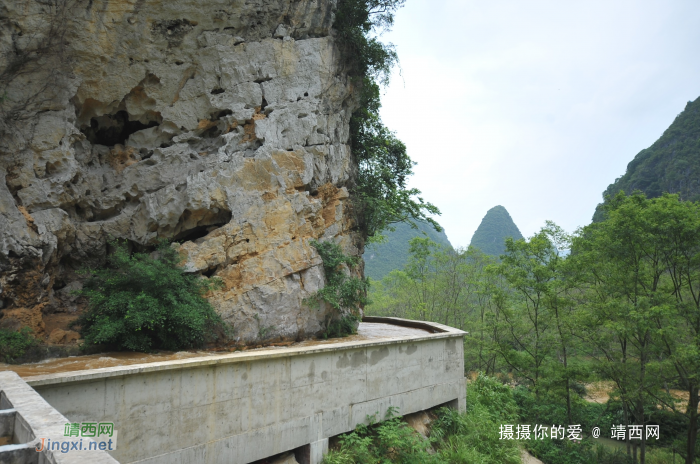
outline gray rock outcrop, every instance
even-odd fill
[[[2,3],[0,81],[3,90],[0,158],[0,325],[30,325],[38,334],[63,329],[50,322],[62,313],[72,314],[78,308],[70,290],[80,286],[77,268],[104,264],[110,238],[127,239],[137,249],[146,249],[160,238],[177,240],[188,271],[221,278],[226,285],[209,299],[225,320],[234,324],[238,341],[252,342],[262,333],[294,339],[319,332],[330,314],[328,308],[309,309],[303,300],[325,284],[320,257],[309,243],[313,239],[334,240],[350,255],[362,254],[363,239],[354,232],[347,188],[354,169],[348,144],[350,119],[355,100],[331,31],[335,0],[132,1],[118,0],[62,0],[43,2],[6,0]]]

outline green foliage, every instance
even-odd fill
[[[594,222],[600,222],[604,217],[603,205],[620,191],[633,192],[640,189],[648,198],[660,197],[664,192],[678,193],[682,200],[700,201],[700,184],[696,181],[700,176],[700,109],[700,97],[693,102],[688,102],[684,110],[679,114],[671,125],[654,144],[638,153],[628,165],[625,174],[608,187],[604,193],[605,203],[599,204],[593,217]]]
[[[439,225],[427,214],[439,214],[439,209],[419,197],[421,191],[407,188],[407,178],[411,175],[414,163],[407,154],[405,145],[388,129],[383,125],[379,116],[380,100],[380,86],[388,83],[392,68],[398,63],[398,57],[392,44],[384,44],[377,38],[380,33],[392,26],[395,12],[406,0],[340,0],[334,25],[337,32],[337,40],[349,75],[359,89],[359,107],[351,116],[350,129],[352,152],[358,169],[352,194],[357,211],[359,224],[366,236],[371,237],[386,229],[393,223],[415,220],[426,220],[439,230]]]
[[[32,330],[28,327],[24,327],[17,331],[3,328],[0,328],[0,359],[7,363],[11,363],[25,354],[28,349],[37,345],[37,341],[32,335]]]
[[[426,239],[411,239],[410,258],[402,271],[393,271],[372,288],[373,304],[366,309],[369,314],[432,320],[465,329],[465,369],[505,376],[518,387],[514,392],[520,408],[520,421],[532,424],[581,424],[586,431],[596,426],[607,432],[612,425],[659,424],[664,431],[662,440],[647,442],[646,450],[672,446],[689,464],[698,461],[698,402],[700,398],[700,205],[669,194],[650,199],[641,194],[625,195],[622,191],[604,205],[605,220],[587,226],[570,236],[549,221],[538,233],[526,240],[508,239],[499,263],[474,249],[447,251]],[[628,462],[626,445],[623,458],[617,451],[596,447],[594,442],[544,441],[529,443],[530,450],[546,463]],[[607,405],[590,404],[585,398],[585,383],[601,379],[614,387]],[[683,390],[684,400],[679,401],[669,389]]]
[[[324,338],[336,338],[349,336],[357,333],[357,326],[361,319],[357,316],[352,314],[344,316],[339,319],[331,321],[322,336]]]
[[[428,223],[421,221],[416,221],[416,227],[406,223],[396,224],[393,231],[385,231],[386,240],[381,243],[373,243],[366,245],[363,257],[365,262],[365,275],[374,280],[380,280],[393,270],[401,270],[409,259],[409,241],[415,237],[426,237],[447,249],[451,249],[452,247],[444,231],[438,232]]]
[[[185,273],[178,265],[181,260],[176,251],[165,242],[161,242],[154,257],[144,253],[130,254],[125,243],[114,242],[115,251],[108,259],[108,268],[84,271],[90,276],[79,294],[87,298],[89,302],[88,311],[80,318],[81,333],[87,344],[104,344],[116,349],[147,352],[158,349],[179,350],[201,346],[223,327],[221,319],[204,297],[207,292],[221,283],[217,280],[209,281],[195,275]]]
[[[499,205],[492,208],[487,212],[473,236],[470,245],[479,249],[486,254],[497,257],[501,255],[505,252],[505,240],[509,237],[515,240],[523,239],[522,235],[505,208]]]
[[[500,440],[499,427],[503,424],[513,424],[517,422],[517,407],[513,399],[511,389],[495,379],[480,374],[467,388],[467,412],[463,414],[445,407],[438,411],[438,418],[433,424],[430,437],[440,457],[440,462],[466,464],[474,463],[495,464],[520,463],[520,454],[518,441]]]
[[[355,431],[340,437],[340,450],[332,450],[325,457],[323,463],[328,464],[353,464],[386,463],[419,464],[438,463],[443,462],[426,453],[430,443],[423,439],[397,417],[395,408],[388,408],[384,423],[376,424],[376,415],[367,417],[369,425],[360,424]]]
[[[325,287],[314,294],[308,301],[317,304],[321,301],[327,303],[337,311],[347,310],[354,314],[358,312],[361,307],[368,304],[367,293],[369,285],[368,280],[349,276],[349,270],[356,266],[358,259],[344,254],[339,245],[329,241],[323,242],[312,241],[311,245],[316,248],[323,262],[326,283]]]
[[[429,441],[420,436],[393,414],[397,411],[388,411],[386,421],[375,425],[376,417],[369,417],[369,425],[359,425],[357,430],[342,437],[340,449],[331,451],[325,458],[325,464],[409,463],[462,464],[474,463],[493,464],[516,464],[521,462],[517,441],[499,440],[499,425],[516,419],[517,409],[509,387],[503,385],[496,380],[480,375],[467,389],[467,413],[461,413],[447,407],[437,411],[437,418],[432,425]],[[437,453],[429,455],[427,449],[430,444]]]

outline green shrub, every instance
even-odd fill
[[[436,456],[431,456],[427,451],[430,443],[419,435],[396,415],[396,408],[389,408],[384,422],[376,424],[376,416],[369,416],[369,425],[359,425],[355,431],[345,435],[340,440],[341,448],[337,451],[330,451],[324,460],[324,464],[357,464],[380,463],[426,464],[443,462]]]
[[[369,284],[367,279],[347,276],[343,269],[343,263],[352,269],[357,265],[358,259],[344,254],[339,245],[330,241],[322,242],[312,241],[311,245],[316,248],[323,262],[326,285],[309,299],[313,301],[324,301],[339,311],[345,309],[352,311],[358,310],[369,302],[366,296]]]
[[[218,280],[208,281],[197,275],[185,273],[178,265],[181,260],[177,252],[165,242],[160,242],[154,258],[144,253],[129,253],[125,243],[114,242],[115,251],[108,259],[108,266],[102,269],[84,271],[90,276],[79,294],[87,298],[89,302],[88,310],[79,320],[80,330],[86,344],[103,344],[115,349],[147,352],[158,349],[173,350],[187,349],[200,346],[211,339],[218,330],[220,335],[224,326],[220,317],[204,297],[207,292],[220,284]]]
[[[467,412],[462,414],[451,408],[443,408],[438,411],[438,419],[432,424],[431,439],[442,462],[451,463],[516,464],[520,463],[520,453],[517,440],[500,440],[499,430],[502,424],[516,424],[518,410],[509,387],[494,379],[480,374],[475,380],[469,383],[467,390]]]
[[[28,327],[22,327],[19,331],[2,328],[0,328],[0,359],[7,363],[15,362],[15,360],[25,354],[28,349],[37,345],[37,341],[32,335],[32,330]]]
[[[347,464],[388,463],[414,464],[422,463],[459,464],[520,464],[520,453],[517,440],[499,440],[499,426],[504,423],[516,423],[517,409],[509,388],[496,380],[481,375],[475,382],[470,383],[467,392],[467,413],[461,413],[451,408],[441,408],[437,413],[438,417],[432,424],[429,443],[394,415],[396,411],[390,410],[386,421],[379,424],[374,423],[375,418],[371,416],[369,425],[361,425],[353,432],[345,435],[341,438],[339,450],[332,450],[323,461],[327,464]],[[428,453],[428,444],[432,445],[436,453],[432,455]]]
[[[323,334],[323,338],[336,338],[349,336],[357,333],[357,326],[361,319],[357,316],[350,314],[339,319],[331,321]]]

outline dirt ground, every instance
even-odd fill
[[[531,455],[528,451],[524,450],[521,450],[521,460],[522,464],[544,464],[542,461]]]
[[[587,393],[585,398],[587,401],[602,404],[606,403],[609,399],[609,394],[614,388],[614,383],[611,381],[600,381],[598,382],[590,383],[585,385]],[[671,388],[670,393],[676,400],[676,407],[681,410],[685,410],[685,406],[688,402],[689,396],[688,392],[672,389]],[[700,404],[698,410],[700,413]]]

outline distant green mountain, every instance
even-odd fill
[[[522,238],[522,235],[505,208],[499,205],[489,209],[474,234],[469,245],[478,248],[486,254],[494,256],[499,256],[505,252],[505,241],[506,237],[511,237],[516,240]]]
[[[403,223],[396,224],[394,232],[386,231],[382,233],[387,237],[387,242],[380,244],[371,244],[366,247],[363,257],[365,262],[365,275],[375,280],[379,280],[393,270],[398,269],[402,269],[408,260],[409,254],[409,240],[418,236],[423,237],[427,237],[437,243],[451,248],[452,247],[444,231],[440,232],[435,231],[430,224],[423,222],[417,222],[418,229],[412,228],[409,224]]]
[[[626,173],[607,188],[603,195],[614,195],[621,190],[628,194],[640,189],[649,198],[661,196],[664,192],[677,193],[683,200],[700,201],[700,97],[693,102],[688,102],[684,110],[678,115],[670,126],[656,142],[648,148],[640,151],[628,165]],[[603,219],[602,204],[598,204],[592,221],[597,222]]]

